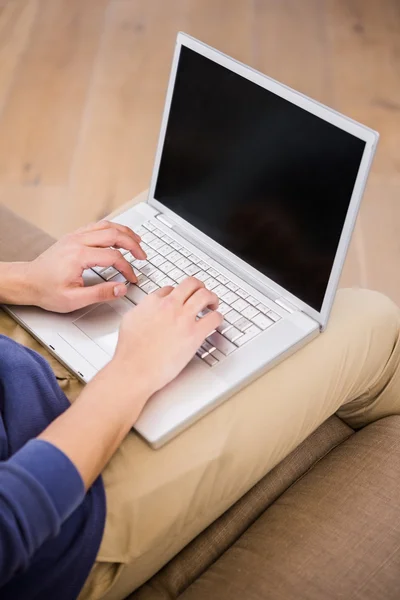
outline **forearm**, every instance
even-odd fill
[[[128,384],[128,379],[121,369],[112,362],[99,373],[86,387],[74,405],[51,424],[39,437],[57,447],[71,460],[79,472],[84,482],[86,489],[90,487],[118,448],[138,417],[148,397],[145,384],[138,378],[134,386]]]
[[[30,263],[24,262],[20,262],[8,263],[0,262],[0,303],[7,304],[15,304],[24,305],[31,304],[33,300],[33,296],[28,273]]]

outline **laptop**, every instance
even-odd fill
[[[121,316],[162,285],[177,285],[188,276],[195,276],[218,295],[224,320],[220,328],[210,335],[180,375],[150,399],[134,428],[154,448],[160,447],[234,393],[322,333],[326,327],[378,139],[377,133],[182,33],[178,34],[148,200],[131,207],[114,220],[140,233],[148,260],[140,262],[123,250],[138,274],[138,284],[129,286],[127,296],[110,304],[98,305],[65,315],[52,314],[34,307],[7,307],[12,315],[83,382],[88,382],[111,358],[115,350]],[[87,286],[122,276],[114,269],[95,268],[84,273]]]

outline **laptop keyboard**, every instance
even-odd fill
[[[125,297],[136,305],[147,295],[165,286],[176,286],[189,276],[193,276],[203,282],[206,287],[217,295],[220,302],[218,310],[224,317],[223,323],[205,341],[196,353],[208,366],[215,366],[227,356],[270,327],[282,317],[274,309],[274,302],[266,300],[262,303],[184,246],[159,229],[157,221],[153,219],[145,223],[134,231],[142,237],[142,247],[147,256],[147,260],[138,260],[128,251],[120,249],[126,260],[131,263],[138,280],[136,285],[130,284]],[[94,267],[94,271],[107,281],[118,281],[125,282],[125,277],[112,267]],[[204,311],[198,318],[203,316],[209,311]]]

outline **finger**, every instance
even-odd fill
[[[189,311],[194,317],[201,312],[207,308],[214,310],[216,310],[219,304],[219,300],[217,295],[211,291],[204,288],[199,289],[186,301],[185,305],[185,309]]]
[[[85,268],[90,268],[96,266],[103,267],[113,267],[119,271],[130,283],[136,283],[137,279],[136,275],[134,273],[132,265],[124,258],[118,250],[108,248],[106,249],[101,249],[87,248],[85,254]]]
[[[195,326],[199,332],[203,341],[206,338],[223,323],[223,315],[216,311],[212,311],[202,318],[198,320]]]
[[[193,277],[189,277],[178,285],[175,289],[174,295],[178,301],[180,301],[183,305],[198,289],[204,289],[204,283]]]
[[[138,241],[141,242],[141,237],[131,229],[126,226],[106,220],[102,220],[98,222],[93,222],[78,230],[77,233],[82,233],[92,231],[103,230],[111,228],[115,228],[122,232],[132,236]]]
[[[174,287],[170,286],[165,286],[154,292],[152,295],[160,297],[160,298],[165,297],[171,293],[174,289]]]
[[[109,302],[122,297],[127,293],[127,286],[121,283],[116,284],[111,282],[104,283],[87,287],[81,287],[71,290],[71,303],[73,307],[72,310],[76,310],[100,302]]]
[[[111,228],[115,227],[116,228],[123,233],[125,233],[132,236],[137,239],[137,241],[141,242],[141,236],[135,232],[130,228],[127,226],[121,224],[106,220],[101,220],[103,221],[99,221],[96,225],[97,225],[95,229],[100,230],[108,229]]]
[[[92,247],[105,247],[103,248],[112,247],[128,249],[136,258],[142,260],[146,259],[146,255],[136,239],[132,236],[120,231],[115,226],[110,228],[97,230],[81,234],[81,239],[84,245]]]

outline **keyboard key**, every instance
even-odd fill
[[[157,267],[158,267],[166,261],[165,257],[162,256],[158,254],[157,254],[151,258],[150,261],[151,263]]]
[[[231,310],[231,307],[227,304],[223,302],[221,302],[218,307],[217,310],[219,312],[223,315],[224,315]]]
[[[201,271],[196,274],[196,278],[200,280],[201,281],[205,282],[206,280],[210,278],[210,277],[209,273],[202,271]]]
[[[233,292],[229,290],[226,294],[222,297],[223,301],[229,304],[232,304],[240,298]]]
[[[140,274],[137,279],[137,284],[140,288],[148,282],[149,282],[149,278],[142,274]]]
[[[229,290],[224,285],[220,284],[218,286],[213,289],[213,292],[218,295],[217,296],[221,298],[226,294],[227,294]]]
[[[160,230],[156,227],[155,227],[153,231],[156,236],[160,238],[164,235],[164,232]]]
[[[134,262],[136,259],[131,252],[129,252],[124,255],[125,260],[129,262],[130,263]]]
[[[218,364],[218,360],[212,355],[214,354],[207,354],[203,359],[205,363],[212,367]]]
[[[242,289],[240,288],[239,287],[236,291],[237,294],[242,298],[247,298],[249,294]]]
[[[182,247],[180,250],[180,253],[185,257],[186,257],[190,256],[191,252],[185,248]]]
[[[147,233],[145,226],[137,226],[134,231],[140,236],[141,236]]]
[[[119,251],[123,256],[128,253],[128,250],[120,248],[118,249]]]
[[[263,313],[263,314],[267,314],[270,310],[270,309],[266,307],[266,306],[261,303],[260,303],[256,305],[259,311]]]
[[[183,257],[181,258],[175,262],[175,265],[178,267],[183,270],[191,264],[190,261]]]
[[[241,331],[232,326],[231,328],[224,332],[223,336],[232,342],[234,342],[239,338],[244,335]]]
[[[275,322],[281,319],[281,316],[276,313],[272,311],[269,311],[267,314],[267,316]]]
[[[180,277],[176,278],[176,282],[180,283],[187,279],[187,275],[185,274],[184,274]]]
[[[197,265],[200,261],[201,259],[195,255],[194,254],[190,254],[187,258],[195,264]]]
[[[165,240],[163,241],[170,245],[173,240],[173,239],[169,237],[169,236],[165,234],[166,235],[162,235],[162,239]]]
[[[149,276],[156,270],[156,267],[153,265],[149,263],[148,264],[143,267],[142,267],[141,271],[144,275]]]
[[[160,270],[167,274],[176,269],[175,265],[167,260],[159,266]]]
[[[201,269],[204,270],[208,270],[210,268],[208,264],[201,260],[200,260],[198,264]]]
[[[153,249],[149,247],[145,249],[145,253],[146,253],[147,260],[151,260],[150,259],[157,255],[157,252]]]
[[[217,272],[214,268],[210,267],[208,270],[209,275],[214,278],[217,278],[219,275],[218,270]]]
[[[239,312],[241,312],[245,309],[250,306],[246,301],[241,298],[232,304],[232,309],[233,308]],[[238,292],[239,294],[239,289]]]
[[[240,319],[235,322],[235,327],[241,331],[244,332],[252,325],[251,321],[250,321],[244,317],[241,317]]]
[[[146,265],[148,264],[148,261],[146,260],[139,260],[137,259],[132,262],[133,266],[140,270]]]
[[[210,335],[206,340],[226,356],[232,353],[236,348],[234,344],[229,341],[218,332],[214,332],[214,333]]]
[[[219,282],[215,279],[211,277],[207,278],[209,279],[204,280],[204,283],[207,289],[212,290],[218,286],[219,284]]]
[[[217,327],[217,331],[218,331],[222,334],[223,334],[229,329],[232,327],[232,324],[225,320],[224,320],[222,324],[221,325]]]
[[[120,273],[119,272],[109,281],[112,281],[114,283],[127,283],[126,277]]]
[[[242,318],[240,314],[236,311],[232,309],[227,314],[226,312],[225,318],[229,323],[233,324],[237,321]]]
[[[175,268],[168,273],[169,277],[170,277],[176,281],[177,281],[179,277],[181,277],[185,275],[181,270],[175,267],[173,267]]]
[[[255,325],[252,325],[246,330],[245,334],[241,337],[235,340],[235,344],[240,347],[252,339],[260,333],[261,333],[261,330],[257,327]]]
[[[165,245],[165,242],[162,240],[158,238],[156,238],[150,242],[149,243],[148,245],[155,250],[157,250],[161,247]]]
[[[214,346],[207,341],[205,340],[202,345],[202,346],[207,352],[211,352],[215,350],[215,346]]]
[[[227,286],[231,291],[235,292],[240,288],[237,285],[232,282],[229,281],[226,285],[227,285]]]
[[[217,349],[214,349],[210,354],[214,357],[220,362],[221,361],[225,358],[225,355],[222,353]]]
[[[185,273],[189,276],[196,276],[194,275],[200,271],[200,270],[198,266],[192,263],[187,267],[186,267],[183,269]]]
[[[159,286],[155,283],[153,281],[149,281],[149,282],[142,286],[141,289],[147,294],[153,293],[155,291],[159,289]]]
[[[261,313],[258,313],[253,319],[254,323],[263,330],[267,329],[270,326],[275,322],[273,321],[266,316]]]
[[[100,273],[100,276],[107,281],[114,277],[114,276],[118,274],[118,270],[113,267],[108,267],[110,268],[107,268]]]
[[[155,226],[149,221],[145,223],[144,222],[143,227],[144,227],[150,231],[153,231],[155,228]]]
[[[259,301],[255,298],[251,296],[248,296],[246,300],[247,300],[247,302],[254,306],[257,306],[259,303]]]
[[[158,248],[158,253],[165,257],[172,253],[173,251],[173,249],[167,244],[165,244]]]
[[[139,304],[143,299],[147,297],[146,293],[141,290],[140,288],[133,284],[129,284],[127,292],[125,296],[125,297],[135,304]]]
[[[165,277],[159,281],[159,286],[162,287],[169,286],[173,286],[175,282],[175,281],[168,277]]]
[[[175,250],[168,256],[168,260],[173,263],[176,264],[176,262],[182,258],[182,255],[178,252]],[[172,243],[171,246],[172,248]]]
[[[217,278],[223,285],[227,285],[229,282],[229,281],[226,277],[221,274],[219,274]]]
[[[149,277],[150,280],[159,285],[160,285],[160,282],[165,278],[165,274],[159,270],[155,270]]]
[[[91,269],[97,273],[97,274],[101,274],[102,272],[102,271],[106,270],[107,267],[101,266],[103,267],[96,266]]]
[[[172,248],[176,250],[180,250],[182,247],[178,242],[174,241],[173,240],[170,244]]]
[[[196,351],[196,355],[203,359],[204,357],[208,355],[209,352],[202,347],[201,347]]]
[[[143,235],[142,236],[142,241],[146,243],[146,244],[151,241],[152,241],[157,238],[156,237],[153,233],[149,232],[148,232]]]
[[[254,306],[248,306],[247,308],[241,311],[243,316],[249,319],[253,319],[259,312]]]

